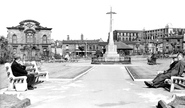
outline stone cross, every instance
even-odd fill
[[[112,32],[112,14],[117,14],[114,12],[112,12],[112,6],[109,13],[108,11],[106,14],[110,14],[110,32]]]

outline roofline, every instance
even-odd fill
[[[142,30],[114,30],[113,32],[117,31],[120,32],[142,32]]]
[[[26,22],[32,22],[36,24],[36,25],[40,25],[41,24],[37,21],[29,19],[25,20],[24,20],[19,23],[21,25],[22,25]]]

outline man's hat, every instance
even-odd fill
[[[17,59],[22,58],[17,54],[16,54],[12,57],[15,59]]]

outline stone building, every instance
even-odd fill
[[[72,56],[73,56],[77,57],[75,56],[83,57],[87,56],[90,57],[94,55],[97,50],[101,50],[101,48],[99,46],[99,42],[102,42],[102,39],[88,40],[84,40],[83,34],[81,35],[81,39],[77,40],[71,40],[68,35],[67,40],[63,40],[62,42],[62,46],[63,54],[64,56],[67,52],[68,53]]]
[[[7,38],[10,45],[13,51],[18,54],[23,58],[26,60],[36,60],[41,58],[42,57],[43,59],[47,59],[50,57],[51,51],[51,32],[52,28],[49,28],[41,26],[39,22],[32,20],[23,20],[25,21],[21,21],[18,26],[8,27],[7,26],[8,32]]]
[[[182,52],[183,48],[183,36],[185,32],[185,28],[174,28],[168,24],[167,24],[165,28],[161,28],[152,30],[143,30],[143,37],[142,39],[143,41],[146,45],[148,49],[148,51],[156,53],[159,52],[164,53],[168,53],[177,52],[181,50]]]
[[[142,51],[143,49],[141,45],[139,47],[140,42],[141,44],[142,36],[142,30],[114,30],[113,33],[113,38],[115,42],[121,42],[125,43],[125,44],[130,46],[130,48],[131,46],[133,50],[129,52],[134,53],[144,52]]]
[[[128,44],[132,45],[134,50],[133,50],[134,52],[149,53],[160,53],[158,52],[165,53],[177,52],[180,50],[184,50],[185,48],[183,48],[183,37],[185,33],[185,28],[174,28],[168,24],[167,23],[166,27],[157,29],[149,30],[114,30],[113,37],[114,41],[122,42]]]
[[[58,40],[53,41],[55,40],[53,40],[51,46],[52,54],[50,55],[54,56],[56,54],[62,55],[63,54],[62,47],[62,41]]]

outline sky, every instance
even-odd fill
[[[113,16],[113,30],[144,30],[142,29],[149,30],[153,29],[164,28],[168,24],[172,25],[172,27],[179,28],[185,28],[185,0],[0,0],[0,35],[7,36],[7,27],[17,26],[21,21],[29,19],[35,20],[39,22],[41,26],[45,27],[52,28],[51,38],[55,40],[66,40],[68,34],[71,40],[80,39],[82,33],[84,35],[84,39],[98,39],[102,38],[105,42],[108,37],[109,28],[110,24],[110,15],[105,14],[110,11],[110,7],[112,7],[112,11],[117,12]]]

